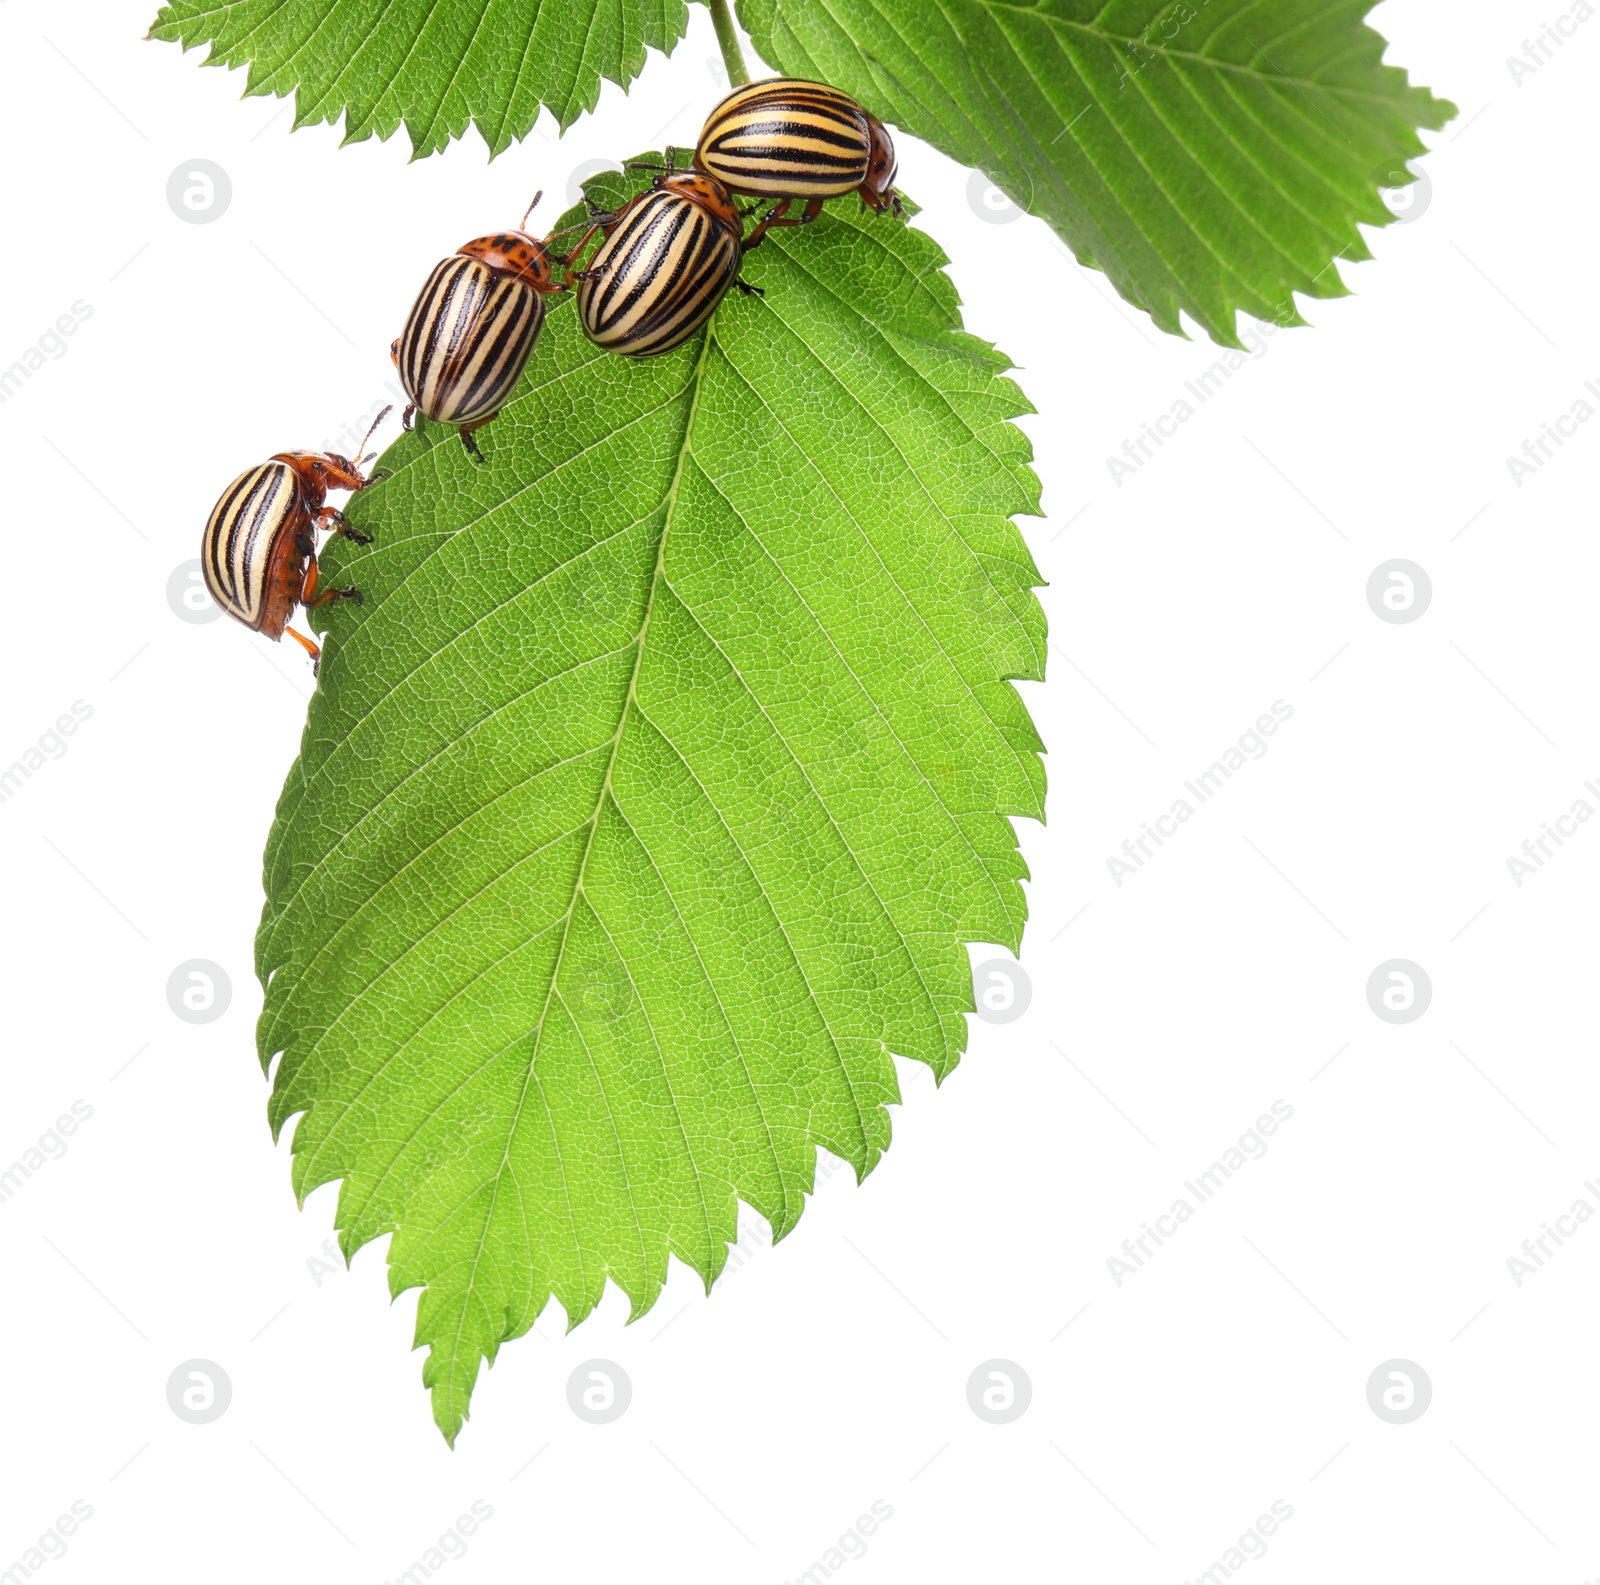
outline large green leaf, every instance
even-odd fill
[[[1042,676],[1045,642],[1036,571],[1011,515],[1037,510],[1027,443],[1010,419],[1028,409],[994,349],[962,332],[941,253],[923,233],[846,207],[769,240],[745,265],[765,298],[729,297],[708,331],[674,354],[636,365],[585,342],[570,301],[557,301],[517,398],[482,435],[482,469],[438,427],[399,440],[380,462],[393,476],[354,499],[349,515],[376,543],[330,548],[328,573],[361,586],[366,604],[318,613],[332,640],[270,841],[257,965],[268,991],[258,1039],[264,1063],[281,1051],[270,1108],[275,1129],[301,1113],[293,1141],[296,1192],[342,1178],[337,1222],[346,1252],[389,1231],[392,1288],[422,1287],[417,1330],[439,1427],[454,1439],[481,1363],[556,1298],[575,1322],[616,1282],[638,1315],[656,1299],[672,1253],[710,1282],[721,1269],[743,1199],[784,1235],[797,1223],[822,1145],[866,1174],[889,1141],[895,1052],[947,1075],[963,1049],[972,993],[966,942],[1018,944],[1026,912],[1012,815],[1042,816],[1041,746],[1010,678]]]
[[[1375,0],[908,0],[738,0],[740,16],[762,56],[785,72],[830,81],[858,96],[881,117],[988,174],[1017,204],[1050,222],[1084,263],[1096,265],[1164,330],[1177,331],[1184,311],[1219,341],[1236,345],[1236,313],[1286,324],[1302,323],[1292,294],[1328,297],[1345,293],[1333,260],[1371,257],[1356,223],[1384,226],[1394,218],[1378,191],[1410,181],[1402,162],[1425,151],[1416,128],[1439,128],[1456,110],[1381,61],[1385,41],[1363,21]]]
[[[644,67],[647,46],[670,52],[687,26],[687,0],[396,0],[176,0],[162,8],[149,34],[154,39],[212,45],[206,64],[249,65],[247,94],[296,94],[296,126],[347,117],[347,138],[388,137],[404,122],[417,156],[439,151],[475,123],[494,154],[531,131],[543,104],[564,129],[597,102],[602,77],[626,86]]]

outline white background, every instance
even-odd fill
[[[1343,269],[1355,296],[1305,307],[1316,328],[1280,333],[1135,476],[1115,484],[1106,463],[1215,359],[1212,348],[1161,335],[1031,219],[1001,225],[968,202],[968,172],[902,138],[903,184],[950,255],[971,326],[1019,360],[1048,516],[1024,525],[1049,585],[1050,680],[1025,689],[1049,747],[1050,826],[1021,832],[1032,870],[1028,1013],[1005,1027],[975,1022],[969,1055],[941,1092],[908,1066],[892,1151],[864,1188],[835,1171],[784,1247],[758,1238],[708,1301],[681,1267],[655,1309],[629,1329],[619,1294],[569,1337],[553,1310],[482,1379],[458,1452],[437,1437],[410,1345],[415,1296],[388,1304],[380,1245],[334,1276],[315,1268],[335,1207],[331,1186],[296,1211],[252,1047],[260,852],[313,682],[304,656],[224,622],[185,624],[165,593],[224,481],[278,448],[335,444],[386,395],[387,348],[427,267],[467,237],[515,222],[539,185],[550,219],[576,166],[695,132],[721,81],[704,10],[682,46],[557,143],[551,123],[490,166],[477,137],[412,166],[405,137],[347,147],[173,47],[141,41],[154,4],[11,0],[0,9],[0,96],[6,125],[0,367],[82,299],[93,315],[0,412],[10,590],[0,763],[10,763],[80,699],[93,716],[0,810],[7,1034],[0,1084],[0,1167],[81,1098],[94,1117],[0,1209],[0,1570],[79,1498],[93,1507],[51,1580],[392,1582],[477,1498],[494,1509],[445,1582],[567,1579],[771,1582],[795,1579],[877,1498],[894,1509],[845,1580],[1192,1581],[1279,1499],[1293,1510],[1247,1578],[1579,1582],[1600,1575],[1595,1437],[1600,1225],[1586,1225],[1518,1288],[1506,1261],[1600,1177],[1593,1006],[1600,823],[1586,826],[1518,888],[1505,861],[1597,781],[1594,422],[1519,487],[1505,459],[1600,380],[1592,156],[1600,19],[1518,87],[1506,61],[1552,12],[1509,0],[1392,0],[1375,14],[1396,59],[1463,109],[1426,162],[1432,200],[1372,240],[1378,262]],[[1119,888],[1106,863],[1279,698],[1294,715],[1255,760]],[[1120,1287],[1106,1261],[1278,1099],[1294,1114],[1250,1163]],[[613,1425],[586,1425],[566,1405],[568,1375],[597,1356],[627,1370],[634,1400]],[[168,975],[193,958],[223,965],[234,989],[226,1016],[197,1028],[168,1010]],[[1367,976],[1391,957],[1423,965],[1434,997],[1420,1021],[1391,1026],[1368,1008]],[[1364,595],[1370,573],[1399,556],[1428,570],[1433,603],[1413,624],[1381,622]],[[233,1403],[212,1425],[188,1425],[167,1407],[168,1375],[193,1357],[224,1367]],[[1397,1357],[1423,1367],[1434,1398],[1413,1424],[1389,1425],[1367,1406],[1368,1376]],[[184,224],[166,203],[168,176],[198,158],[228,172],[232,203],[213,224]],[[1007,1426],[970,1412],[967,1378],[994,1357],[1027,1371],[1032,1405]]]

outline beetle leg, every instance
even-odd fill
[[[309,611],[340,598],[349,600],[358,605],[364,603],[364,598],[356,587],[330,588],[318,592],[320,572],[316,559],[313,555],[308,560],[307,568],[303,579],[299,602]]]
[[[406,406],[402,416],[402,427],[407,433],[412,430],[414,416],[417,410],[415,402]]]
[[[328,588],[303,602],[307,610],[313,610],[338,599],[345,599],[358,606],[364,604],[364,597],[359,589],[352,585],[341,588]]]
[[[775,225],[795,223],[784,219],[791,205],[791,200],[785,197],[766,214],[749,238],[741,243],[742,252],[747,252],[759,245],[768,229]]]
[[[583,231],[577,243],[571,247],[561,261],[567,268],[568,273],[564,288],[570,290],[573,280],[581,278],[582,272],[577,272],[571,269],[571,261],[581,254],[596,230],[604,229],[608,225],[614,223],[615,213],[607,211],[597,213],[591,205],[591,222]]]
[[[325,507],[318,512],[314,526],[319,530],[330,530],[334,533],[347,538],[354,544],[365,545],[372,543],[372,537],[353,528],[341,510]]]
[[[479,466],[484,465],[485,459],[473,436],[473,430],[490,421],[486,418],[475,423],[459,426],[459,432],[462,443],[468,453]]]
[[[736,279],[733,284],[743,293],[748,296],[765,297],[764,289],[740,279]]]
[[[293,639],[306,650],[312,661],[315,676],[320,657],[321,648],[312,640],[291,627],[285,627],[285,635]]]

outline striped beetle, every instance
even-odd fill
[[[544,318],[544,296],[565,290],[567,283],[555,281],[545,243],[519,229],[475,238],[435,266],[417,297],[402,332],[391,346],[391,356],[410,401],[402,419],[407,429],[416,410],[433,420],[458,426],[463,445],[476,460],[483,461],[472,432],[491,421],[511,395],[533,349]],[[529,215],[543,194],[536,194]]]
[[[358,491],[383,476],[363,476],[361,450],[392,407],[385,407],[373,422],[353,461],[335,454],[300,451],[280,453],[236,478],[217,501],[203,532],[200,556],[205,585],[219,609],[276,642],[286,632],[307,650],[315,665],[320,655],[319,645],[286,624],[298,603],[311,610],[338,597],[361,603],[361,593],[353,587],[319,590],[314,533],[327,528],[363,545],[371,538],[352,529],[339,510],[324,505],[328,489]]]
[[[741,85],[724,97],[710,112],[695,150],[694,166],[717,178],[733,194],[779,200],[743,244],[745,251],[757,245],[771,226],[804,224],[817,218],[825,200],[856,191],[866,208],[903,213],[894,184],[898,166],[893,144],[884,126],[851,97],[827,85],[800,79],[779,77]],[[792,202],[805,200],[802,215],[787,218]]]
[[[760,290],[736,280],[741,254],[742,221],[723,183],[700,171],[676,171],[670,167],[644,191],[613,212],[598,213],[571,253],[575,257],[598,228],[606,238],[588,265],[568,277],[578,282],[578,304],[583,332],[598,346],[633,358],[667,352],[683,343],[708,320],[732,284],[754,294]]]

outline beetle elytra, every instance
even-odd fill
[[[311,609],[339,597],[360,603],[360,592],[352,587],[319,590],[314,534],[328,528],[362,545],[370,540],[350,527],[339,510],[324,505],[328,489],[359,491],[382,476],[363,476],[361,450],[391,408],[385,407],[374,421],[354,461],[338,455],[304,451],[282,452],[236,477],[218,500],[203,531],[200,559],[206,587],[219,608],[248,627],[276,641],[287,632],[317,661],[320,647],[287,624],[297,604]]]
[[[416,410],[439,422],[457,426],[464,446],[478,461],[483,459],[472,433],[495,417],[513,391],[532,352],[543,321],[545,296],[564,290],[567,283],[555,281],[545,243],[520,229],[474,238],[434,267],[410,310],[403,331],[391,346],[391,355],[411,403],[402,418],[408,428]]]

